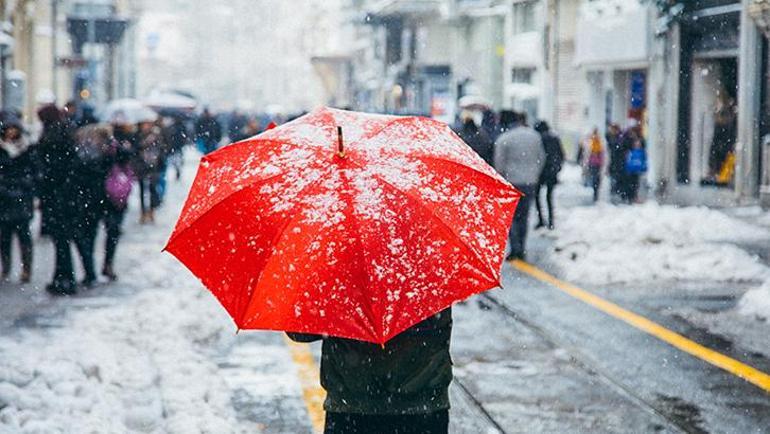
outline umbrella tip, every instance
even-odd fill
[[[235,335],[237,336],[239,333],[241,329],[239,328],[241,327],[237,327],[236,330]]]
[[[345,157],[344,146],[342,127],[341,126],[337,126],[338,139],[337,154],[339,157],[343,158]]]

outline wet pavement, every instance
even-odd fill
[[[503,274],[504,287],[455,307],[452,349],[456,378],[452,386],[451,433],[614,432],[770,433],[770,398],[767,393],[737,377],[678,350],[506,265]],[[169,373],[175,357],[198,357],[202,368],[189,374],[208,377],[207,390],[191,389],[200,395],[200,404],[225,399],[211,420],[221,420],[222,432],[309,433],[314,431],[297,365],[282,333],[242,332],[238,336],[214,300],[180,265],[160,252],[180,205],[170,205],[162,211],[158,225],[139,227],[135,210],[126,219],[126,235],[118,257],[121,279],[113,284],[104,284],[71,298],[49,298],[42,289],[50,273],[51,246],[46,240],[37,241],[35,277],[31,285],[0,283],[0,343],[13,342],[23,349],[25,341],[39,348],[57,340],[57,331],[78,333],[76,326],[89,314],[140,320],[150,298],[170,289],[184,297],[177,308],[191,308],[191,316],[169,324],[166,338],[184,340],[186,347],[166,353],[162,343],[154,344],[142,333],[157,333],[139,326],[127,330],[115,325],[133,351],[157,354],[146,364],[156,377],[145,386],[151,390],[140,400],[150,402],[140,417],[125,418],[142,432],[148,427],[165,432],[200,432],[172,421],[175,407],[184,413],[170,387],[187,392],[184,376]],[[582,287],[700,343],[769,373],[770,361],[759,351],[734,338],[713,333],[687,315],[687,309],[707,314],[729,311],[749,285],[675,282],[648,284]],[[533,234],[530,261],[557,275],[559,271],[548,262],[550,238]],[[179,201],[192,175],[188,173],[183,184],[170,184],[170,197]],[[560,205],[567,208],[582,204],[586,197],[570,195]],[[106,350],[111,352],[110,329],[100,331]],[[41,352],[40,366],[48,364],[55,353]],[[0,358],[14,358],[17,354],[3,353],[0,346]],[[318,346],[311,347],[317,369]],[[158,420],[153,420],[143,413],[157,414]]]

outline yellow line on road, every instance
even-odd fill
[[[320,387],[319,371],[314,361],[308,344],[302,344],[291,341],[287,336],[285,339],[288,345],[293,360],[298,370],[298,374],[302,389],[303,396],[312,425],[315,432],[319,433],[323,432],[325,415],[323,408],[323,404],[325,397],[325,391]]]
[[[512,262],[514,268],[539,280],[549,284],[595,308],[667,343],[678,349],[739,377],[753,384],[766,392],[770,392],[770,375],[759,370],[699,344],[648,319],[621,307],[596,295],[563,281],[549,274],[530,264],[517,260]]]

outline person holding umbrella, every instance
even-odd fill
[[[446,124],[426,118],[384,116],[322,108],[247,140],[221,149],[203,158],[186,204],[166,248],[192,271],[212,291],[240,329],[282,330],[299,342],[323,339],[321,377],[326,392],[326,433],[447,433],[449,420],[448,388],[453,378],[449,350],[452,326],[450,305],[499,285],[507,231],[521,194],[478,157]]]

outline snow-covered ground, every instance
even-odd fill
[[[0,433],[185,433],[262,432],[256,424],[245,425],[238,417],[231,401],[233,388],[227,375],[222,375],[218,361],[235,343],[235,326],[213,297],[171,256],[160,251],[176,217],[194,172],[194,163],[190,162],[182,183],[170,183],[168,205],[160,212],[157,226],[137,226],[135,213],[130,213],[126,222],[126,235],[118,251],[119,281],[70,298],[56,299],[51,303],[61,308],[60,318],[38,318],[33,326],[7,330],[0,337]],[[302,396],[292,365],[284,363],[280,372],[263,372],[261,376],[252,376],[249,386],[259,390],[274,390],[277,385],[293,390],[293,395]],[[252,365],[273,360],[292,360],[286,346],[266,346],[251,354]]]
[[[568,280],[599,284],[657,280],[759,281],[770,278],[770,270],[754,257],[731,243],[743,241],[770,240],[770,231],[749,224],[720,212],[703,207],[678,208],[673,206],[649,202],[640,205],[628,206],[601,203],[595,206],[573,208],[563,214],[557,230],[552,234],[556,237],[553,259]]]
[[[589,285],[626,284],[631,289],[639,283],[662,282],[742,282],[756,285],[739,299],[735,308],[725,312],[714,313],[683,309],[677,313],[712,331],[745,343],[748,348],[770,355],[770,268],[757,257],[741,248],[742,244],[770,243],[770,214],[757,207],[716,210],[705,207],[679,207],[658,204],[652,201],[637,205],[614,205],[603,201],[595,205],[570,207],[559,212],[557,229],[546,235],[553,238],[553,252],[549,259],[560,271],[564,279]],[[568,197],[583,196],[590,199],[590,190],[582,185],[580,170],[577,166],[567,166],[561,176],[559,199],[566,202]],[[686,285],[690,288],[702,287],[698,285]]]

